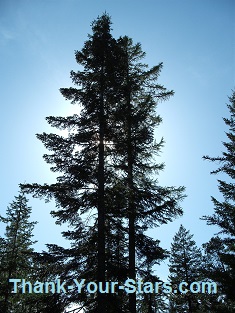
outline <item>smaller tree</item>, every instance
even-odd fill
[[[169,270],[170,272],[169,279],[172,286],[178,286],[182,282],[186,282],[189,290],[190,283],[202,280],[201,279],[201,271],[200,271],[202,259],[201,249],[197,247],[195,241],[191,238],[194,236],[181,225],[178,231],[174,237],[171,247]],[[170,296],[170,305],[169,312],[173,313],[174,312],[180,313],[187,312],[197,312],[199,305],[199,301],[198,294],[194,294],[190,292],[184,294],[177,289],[177,293],[173,292]]]
[[[6,217],[0,216],[0,221],[6,224],[5,236],[0,238],[0,312],[30,312],[24,308],[24,301],[22,301],[22,294],[12,294],[13,284],[8,282],[12,278],[27,279],[32,273],[32,258],[33,250],[32,245],[36,242],[31,240],[33,236],[32,232],[36,222],[30,222],[29,220],[31,212],[31,208],[27,204],[28,201],[22,192],[20,193],[10,205],[7,209],[6,213]],[[24,300],[28,297],[24,294]]]
[[[140,233],[138,233],[136,248],[137,246],[137,260],[138,276],[140,276],[143,283],[147,283],[151,282],[154,287],[156,282],[162,282],[158,276],[154,273],[153,266],[157,264],[159,265],[161,261],[168,257],[168,252],[159,246],[160,242],[159,240],[155,240],[148,236]],[[161,292],[154,293],[149,290],[147,292],[139,293],[137,296],[137,313],[151,313],[160,312],[158,313],[168,312],[167,310],[166,295]]]

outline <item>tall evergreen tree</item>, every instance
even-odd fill
[[[187,283],[187,287],[188,291],[191,283],[196,282],[201,280],[201,274],[200,270],[202,261],[202,256],[201,251],[196,245],[195,241],[191,238],[194,236],[181,225],[178,232],[175,235],[171,247],[169,270],[170,272],[169,279],[172,286],[179,286],[180,283],[183,282]],[[190,313],[195,312],[200,312],[199,307],[200,304],[199,299],[199,295],[189,292],[185,294],[180,292],[177,289],[177,293],[172,293],[170,297],[170,307],[169,312],[175,312],[179,313],[188,312]]]
[[[0,221],[6,225],[5,236],[0,239],[1,244],[0,247],[0,276],[1,280],[0,299],[0,312],[30,312],[32,308],[29,303],[27,305],[27,295],[12,294],[13,284],[9,282],[9,279],[16,278],[22,279],[23,278],[27,280],[27,278],[32,277],[33,273],[32,258],[34,241],[32,241],[34,225],[37,223],[29,221],[31,210],[27,203],[28,201],[22,192],[21,192],[10,205],[7,209],[6,213],[6,217],[0,216]]]
[[[63,176],[58,177],[56,184],[41,186],[37,184],[25,186],[26,190],[33,192],[38,196],[55,197],[58,209],[51,214],[57,218],[58,223],[68,222],[71,228],[62,235],[73,241],[70,251],[54,246],[50,246],[51,254],[56,252],[63,257],[69,258],[74,257],[67,265],[71,267],[70,275],[87,279],[89,281],[105,282],[108,268],[106,263],[107,247],[105,240],[108,230],[111,237],[111,229],[105,226],[105,216],[113,198],[113,191],[111,187],[115,178],[112,168],[107,166],[110,150],[106,143],[112,141],[112,135],[110,117],[115,104],[117,77],[118,56],[116,52],[116,42],[110,34],[111,21],[108,15],[104,14],[92,24],[93,33],[85,43],[82,50],[75,53],[77,63],[83,66],[83,71],[71,72],[72,81],[79,88],[62,88],[61,93],[68,100],[81,105],[81,116],[75,115],[66,118],[53,116],[46,118],[49,124],[60,129],[67,129],[71,132],[67,138],[52,134],[42,134],[37,136],[45,145],[48,149],[55,152],[51,155],[44,155],[45,160],[50,164],[56,164],[51,169],[56,172],[64,172]],[[93,295],[83,294],[79,297],[82,305],[86,305],[90,312],[96,311]],[[106,312],[105,294],[98,293],[98,312]],[[79,255],[80,260],[75,259]]]
[[[116,151],[114,164],[116,169],[121,173],[123,184],[126,188],[125,192],[127,201],[126,208],[128,221],[129,255],[129,277],[136,281],[136,269],[140,268],[143,277],[143,273],[142,264],[146,257],[147,263],[153,265],[164,258],[164,252],[158,247],[159,242],[148,237],[144,234],[148,229],[163,223],[170,221],[182,212],[179,206],[179,201],[182,197],[183,188],[165,187],[160,187],[156,177],[164,167],[163,163],[157,164],[155,158],[159,153],[163,145],[163,139],[158,143],[154,142],[154,131],[161,122],[160,116],[156,114],[156,109],[159,102],[166,100],[173,95],[173,91],[169,91],[163,86],[157,83],[158,78],[162,68],[162,63],[150,68],[142,62],[146,54],[142,51],[140,43],[134,45],[132,40],[126,36],[120,38],[118,42],[121,49],[121,66],[120,64],[122,78],[121,91],[121,96],[114,116],[115,120],[114,124],[119,126],[115,133]],[[130,304],[129,308],[130,312],[136,312],[136,293],[130,294]]]
[[[211,253],[215,256],[217,253],[216,262],[218,266],[214,266],[213,269],[208,272],[212,279],[219,283],[221,289],[226,298],[226,301],[233,303],[233,311],[235,308],[235,292],[234,288],[235,284],[235,191],[235,185],[234,181],[235,177],[235,94],[234,90],[229,98],[230,104],[227,105],[230,113],[230,118],[225,118],[223,119],[225,123],[229,128],[229,130],[226,134],[229,142],[222,142],[226,150],[221,157],[214,157],[204,156],[203,159],[218,163],[220,164],[219,168],[211,172],[211,174],[223,174],[227,176],[227,180],[218,179],[218,187],[223,197],[223,200],[219,200],[212,196],[212,200],[214,207],[214,214],[211,216],[204,216],[203,219],[206,220],[208,225],[215,225],[219,227],[220,231],[218,236],[213,237],[209,243],[205,245],[206,251]],[[218,251],[218,244],[220,248]],[[221,272],[221,266],[223,269]]]
[[[47,201],[55,197],[57,209],[51,213],[59,224],[67,222],[70,229],[62,234],[71,241],[71,248],[67,249],[53,245],[48,246],[51,254],[56,257],[58,264],[64,262],[62,274],[68,280],[74,277],[98,282],[113,281],[123,282],[127,277],[136,280],[136,270],[141,271],[141,264],[145,261],[152,265],[164,257],[164,250],[158,247],[159,242],[146,236],[145,231],[150,227],[157,226],[162,223],[166,223],[182,213],[179,202],[182,198],[183,187],[160,187],[154,175],[164,168],[162,164],[154,165],[154,155],[160,151],[163,141],[158,144],[154,144],[154,128],[162,121],[155,113],[156,106],[159,101],[166,99],[174,93],[155,83],[163,64],[149,69],[141,62],[144,56],[140,44],[134,45],[127,36],[115,41],[111,34],[111,22],[108,14],[104,14],[91,24],[93,33],[85,43],[83,49],[75,54],[77,63],[83,66],[83,71],[71,72],[71,78],[77,88],[61,88],[62,95],[73,103],[81,105],[81,114],[65,117],[47,117],[50,126],[70,130],[67,138],[53,134],[44,133],[37,136],[52,153],[44,155],[46,162],[53,165],[52,171],[62,173],[55,184],[23,184],[22,188],[37,197],[45,197]],[[117,294],[103,294],[93,295],[85,291],[78,295],[75,291],[70,293],[70,301],[78,303],[90,312],[136,312],[136,296],[132,293],[128,311],[126,297],[121,291]]]

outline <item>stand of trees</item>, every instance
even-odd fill
[[[214,214],[211,216],[204,216],[202,219],[207,221],[207,225],[216,225],[220,229],[219,233],[212,237],[211,240],[203,245],[203,256],[195,245],[195,242],[191,241],[191,235],[181,226],[179,231],[176,235],[173,240],[170,262],[170,281],[185,281],[189,283],[193,280],[196,281],[202,281],[215,282],[217,285],[217,294],[189,294],[183,295],[173,294],[170,298],[170,312],[210,312],[214,313],[231,312],[235,312],[235,293],[234,289],[235,283],[235,193],[234,177],[235,178],[235,94],[234,90],[229,98],[230,102],[227,106],[230,113],[230,118],[224,118],[225,124],[230,128],[226,134],[229,141],[223,143],[226,150],[221,157],[215,157],[204,156],[203,159],[221,164],[218,169],[211,172],[211,174],[217,174],[222,173],[227,175],[227,181],[218,179],[218,187],[223,197],[222,201],[212,197],[212,201],[214,205]]]
[[[111,21],[109,15],[105,13],[92,23],[92,32],[81,51],[76,51],[75,57],[81,71],[71,71],[71,76],[74,87],[60,89],[62,95],[74,105],[79,105],[81,109],[80,114],[64,117],[46,117],[48,123],[55,128],[68,131],[68,137],[45,133],[36,135],[51,153],[44,156],[45,161],[51,165],[51,170],[58,173],[55,184],[21,184],[21,193],[7,210],[7,218],[0,217],[0,221],[7,224],[5,237],[0,238],[1,250],[0,261],[1,273],[0,298],[1,312],[62,312],[70,304],[78,304],[85,312],[108,313],[201,312],[234,312],[235,296],[234,292],[235,278],[235,250],[234,169],[234,135],[235,93],[231,96],[229,108],[231,115],[231,119],[223,119],[230,129],[227,135],[230,141],[223,144],[227,150],[222,157],[215,158],[203,157],[212,161],[218,161],[222,164],[214,173],[226,173],[230,178],[229,182],[219,180],[219,188],[225,199],[221,202],[212,197],[215,208],[214,216],[204,217],[208,224],[220,226],[223,236],[216,236],[204,245],[204,253],[197,247],[190,234],[182,225],[173,239],[172,248],[170,254],[169,279],[172,285],[178,285],[181,281],[190,282],[205,280],[217,282],[220,289],[219,295],[207,295],[172,293],[168,298],[162,293],[157,294],[147,293],[138,295],[134,292],[129,294],[122,290],[112,293],[107,288],[106,282],[115,281],[121,285],[127,279],[155,282],[159,281],[159,277],[154,274],[153,266],[168,258],[168,252],[160,246],[160,241],[148,236],[146,232],[150,229],[172,221],[183,213],[180,203],[184,196],[184,187],[161,187],[156,179],[165,165],[155,162],[164,143],[162,138],[159,143],[154,140],[154,131],[161,122],[161,118],[156,112],[158,103],[169,99],[174,93],[157,82],[162,68],[162,63],[150,68],[143,61],[145,55],[140,44],[134,44],[131,38],[126,36],[115,39],[111,33]],[[32,231],[35,223],[29,221],[31,210],[27,205],[27,200],[24,193],[29,193],[36,197],[49,201],[54,198],[57,206],[51,213],[57,224],[67,223],[69,229],[61,234],[70,242],[70,247],[66,248],[53,244],[47,244],[47,251],[37,253],[33,251]],[[72,286],[76,280],[96,281],[104,292],[89,293],[85,288],[79,294],[75,288],[66,293],[28,294],[12,293],[12,286],[8,280],[12,278],[28,278],[32,281],[55,281],[59,278]]]

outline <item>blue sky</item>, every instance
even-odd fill
[[[150,232],[156,238],[160,239],[162,247],[169,248],[173,237],[181,223],[190,230],[199,246],[210,238],[217,229],[198,219],[203,215],[211,214],[214,210],[209,196],[221,197],[217,189],[216,177],[208,173],[217,166],[202,160],[202,155],[219,156],[224,149],[221,142],[226,139],[225,132],[226,128],[222,118],[229,115],[226,107],[227,99],[235,85],[235,2],[231,0],[147,0],[92,1],[66,0],[0,0],[0,46],[1,90],[0,94],[1,112],[0,118],[1,146],[0,168],[1,178],[0,182],[1,198],[0,214],[4,214],[7,206],[18,192],[18,184],[25,182],[49,183],[55,181],[55,175],[50,172],[49,167],[41,157],[46,151],[41,142],[36,139],[35,134],[44,132],[55,132],[46,124],[45,117],[50,115],[63,116],[70,115],[76,111],[76,107],[65,101],[59,92],[59,88],[72,86],[69,72],[77,69],[73,51],[81,49],[88,33],[91,33],[90,23],[105,11],[111,15],[113,24],[113,36],[129,35],[136,42],[140,42],[146,54],[145,62],[151,66],[163,62],[164,67],[158,81],[169,89],[173,89],[176,93],[169,101],[159,104],[158,111],[164,120],[156,131],[156,138],[164,137],[166,143],[161,155],[157,160],[166,164],[165,170],[159,176],[160,185],[185,185],[187,197],[182,204],[184,211],[183,217]],[[55,206],[30,198],[30,204],[33,208],[32,219],[39,222],[35,228],[36,249],[41,250],[46,242],[64,244],[60,236],[61,228],[55,224],[49,213]],[[166,270],[161,268],[160,276],[166,277]]]

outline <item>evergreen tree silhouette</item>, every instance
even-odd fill
[[[60,173],[55,184],[21,184],[22,189],[38,197],[43,197],[48,201],[55,199],[57,208],[52,213],[58,224],[68,223],[70,229],[62,233],[64,237],[71,241],[71,247],[66,249],[57,245],[48,245],[49,254],[53,255],[58,265],[62,263],[60,276],[71,282],[75,276],[79,280],[100,282],[104,289],[106,281],[124,282],[128,278],[136,280],[136,273],[147,274],[150,268],[141,266],[145,261],[152,266],[165,257],[164,250],[159,247],[159,241],[148,237],[145,233],[148,229],[170,221],[183,213],[179,203],[183,198],[184,187],[160,187],[155,175],[164,168],[163,164],[156,164],[155,158],[163,144],[163,139],[158,143],[154,143],[154,129],[162,120],[155,112],[157,104],[173,95],[173,91],[168,91],[156,82],[162,68],[162,63],[150,69],[142,61],[144,55],[139,44],[134,45],[129,37],[121,37],[116,40],[111,34],[111,22],[109,14],[105,13],[92,23],[92,32],[82,50],[75,53],[76,61],[84,69],[70,74],[75,87],[59,89],[63,96],[74,104],[80,105],[81,113],[66,117],[47,117],[48,124],[62,130],[68,130],[68,137],[45,133],[36,135],[52,153],[44,155],[46,162],[53,165],[50,170]],[[121,290],[116,293],[103,293],[91,294],[84,289],[81,294],[71,291],[68,296],[71,302],[77,303],[90,312],[136,312],[136,294],[130,294],[128,303],[126,294]]]

